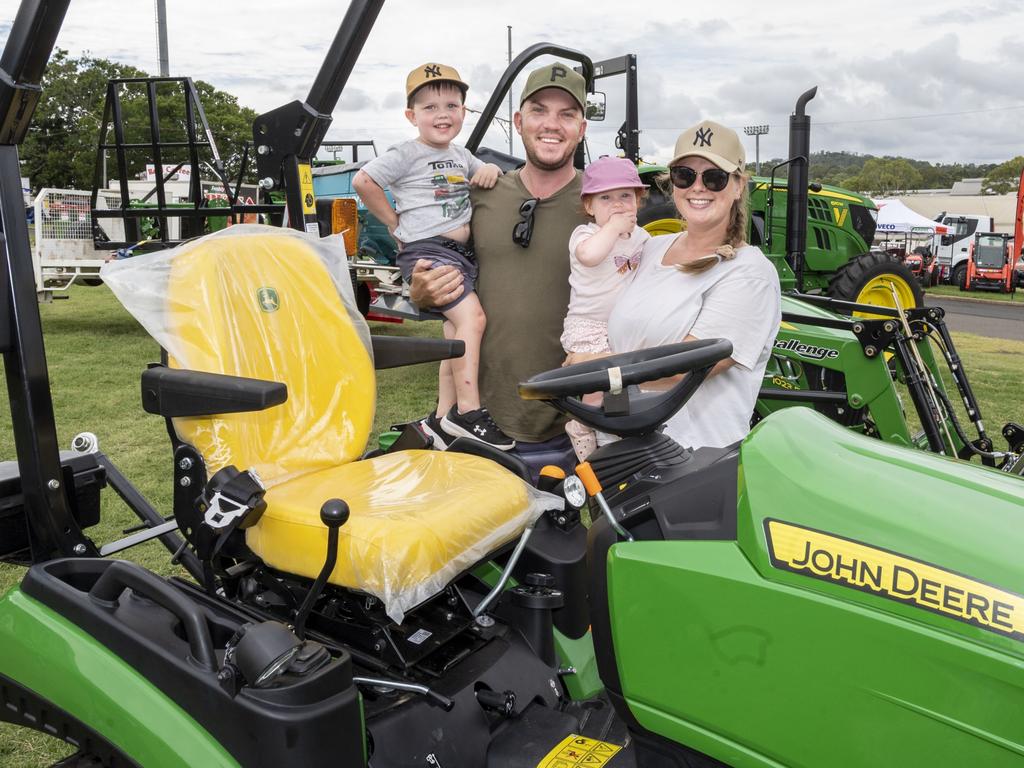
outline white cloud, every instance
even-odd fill
[[[1014,0],[988,0],[983,8],[965,8],[960,0],[896,3],[886,0],[862,0],[857,6],[729,0],[700,4],[649,0],[634,8],[609,0],[591,0],[585,5],[555,0],[522,0],[510,6],[464,0],[388,0],[367,40],[334,116],[330,138],[373,138],[383,147],[410,135],[403,115],[405,73],[421,61],[442,60],[455,65],[470,82],[469,106],[482,108],[506,63],[508,25],[512,26],[514,54],[537,41],[554,41],[601,59],[635,51],[638,56],[642,153],[666,160],[678,131],[704,116],[738,127],[758,122],[773,125],[761,143],[762,157],[785,155],[787,118],[799,93],[818,84],[819,96],[810,103],[813,148],[901,155],[936,161],[1000,161],[1024,152],[1019,127],[1024,110],[979,111],[1024,104],[1018,84],[1024,80],[1017,30],[1024,26],[1024,5]],[[286,7],[269,0],[175,0],[168,4],[171,71],[203,80],[237,95],[241,103],[262,112],[306,95],[346,8],[336,0],[295,0]],[[76,55],[86,52],[154,71],[157,58],[152,4],[119,0],[73,0],[57,43]],[[622,85],[606,80],[601,86],[609,96],[609,120],[590,128],[595,154],[608,151],[622,114]],[[0,0],[0,43],[5,42],[16,8],[15,0]],[[508,148],[503,130],[491,127],[488,144]],[[878,118],[937,115],[926,119],[882,120]],[[973,112],[965,115],[937,116],[949,112]],[[464,138],[476,120],[470,116]]]

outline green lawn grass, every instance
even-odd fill
[[[170,446],[162,419],[141,412],[138,377],[147,363],[158,359],[158,348],[104,287],[93,288],[71,288],[70,299],[41,307],[60,446],[67,447],[76,433],[88,430],[98,435],[101,447],[163,515],[171,513]],[[1008,419],[1018,418],[1020,374],[1024,367],[1024,343],[954,334],[992,431]],[[374,434],[394,423],[422,415],[433,405],[436,389],[436,364],[380,372]],[[10,768],[34,768],[54,762],[70,751],[66,746],[35,733],[1,725],[0,730],[0,765]],[[98,543],[119,538],[123,529],[136,523],[134,516],[112,493],[104,493],[102,523],[88,532]],[[171,573],[167,551],[154,542],[127,552],[125,556],[163,574]],[[406,323],[401,325],[373,323],[373,333],[435,337],[440,332],[438,323]],[[0,458],[14,458],[14,448],[5,389],[0,397]],[[0,591],[5,591],[22,577],[23,568],[0,564]]]
[[[996,291],[961,291],[958,286],[946,285],[937,285],[926,289],[926,294],[931,295],[990,300],[1008,302],[1024,303],[1024,292],[1003,293]]]

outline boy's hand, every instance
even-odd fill
[[[488,163],[482,166],[473,176],[470,180],[470,185],[486,189],[490,189],[494,187],[498,179],[502,174],[500,169],[496,164]]]
[[[410,281],[410,300],[420,309],[428,309],[449,304],[463,293],[463,277],[454,266],[446,265],[434,268],[431,261],[424,259],[419,259],[414,266]]]
[[[637,216],[635,212],[632,213],[618,212],[611,215],[606,225],[618,233],[619,237],[627,240],[637,224]]]

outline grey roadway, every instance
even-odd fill
[[[951,331],[963,332],[990,337],[1024,341],[1024,297],[1011,303],[1001,302],[979,302],[956,299],[933,295],[927,295],[925,304],[929,306],[938,306],[945,309],[947,325]],[[1019,296],[1020,292],[1014,295]]]

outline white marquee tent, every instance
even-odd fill
[[[949,227],[927,218],[915,212],[899,200],[880,200],[874,201],[879,208],[876,226],[876,234],[881,235],[891,233],[922,233],[926,230],[942,235],[949,233]]]

